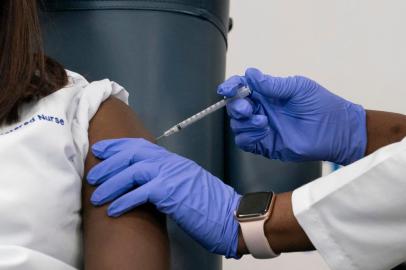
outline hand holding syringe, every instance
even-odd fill
[[[247,87],[243,87],[238,90],[238,92],[234,97],[230,98],[225,98],[222,100],[201,111],[194,115],[179,123],[175,125],[171,128],[166,131],[160,136],[156,139],[157,141],[163,137],[167,137],[175,133],[176,133],[185,128],[216,111],[223,107],[228,103],[236,99],[246,97],[251,94],[251,90]]]

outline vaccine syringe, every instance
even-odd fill
[[[160,136],[155,139],[158,140],[164,137],[167,137],[176,133],[185,128],[216,111],[220,109],[226,105],[228,103],[236,99],[246,97],[251,94],[251,90],[250,89],[246,87],[241,87],[243,88],[240,88],[235,96],[231,98],[225,98],[222,100],[214,104],[199,112],[179,123],[175,125],[171,128],[166,131]]]

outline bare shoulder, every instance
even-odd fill
[[[83,181],[83,189],[82,193],[83,207],[84,253],[85,269],[135,269],[158,270],[169,269],[169,244],[166,230],[165,217],[159,213],[150,204],[140,207],[118,218],[109,218],[106,213],[107,205],[96,208],[90,204],[90,198],[94,188]],[[89,140],[90,146],[99,140],[125,137],[141,137],[151,140],[152,136],[143,126],[135,113],[123,102],[115,98],[109,98],[100,106],[98,111],[91,121],[89,129]],[[85,165],[85,174],[94,166],[100,162],[89,150]]]
[[[130,107],[120,100],[111,96],[110,98],[103,102],[95,116],[92,119],[90,123],[89,134],[89,143],[92,144],[100,140],[124,137],[142,137],[152,141],[153,139],[152,135],[146,130],[140,120]]]

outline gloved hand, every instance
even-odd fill
[[[251,96],[231,102],[227,105],[227,110],[231,119],[230,124],[235,136],[235,142],[241,149],[270,158],[286,161],[299,161],[322,160],[331,161],[338,164],[347,165],[363,157],[365,153],[367,140],[366,135],[366,114],[364,109],[359,105],[354,104],[330,92],[315,82],[307,78],[298,76],[284,78],[261,74],[259,70],[250,68],[246,71],[245,76],[233,76],[218,87],[218,94],[228,97],[233,97],[241,86],[248,86],[252,91]]]
[[[91,169],[87,177],[88,182],[93,185],[100,185],[93,193],[91,198],[92,204],[99,205],[115,200],[108,208],[108,215],[116,217],[140,205],[148,202],[154,204],[158,210],[166,214],[171,218],[187,233],[211,252],[231,257],[237,258],[238,234],[238,223],[234,217],[234,212],[237,208],[241,196],[230,187],[192,161],[170,152],[161,147],[141,139],[116,139],[101,141],[93,145],[92,150],[95,156],[101,159],[106,159]]]

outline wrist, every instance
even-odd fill
[[[314,250],[314,248],[307,236],[297,221],[293,213],[291,198],[292,192],[276,194],[275,195],[273,210],[269,219],[265,222],[264,227],[265,235],[273,251],[278,254],[284,252],[305,251],[310,250]],[[237,251],[239,256],[250,253],[245,243],[243,235],[239,227],[238,238],[238,247]]]
[[[250,253],[254,258],[263,259],[273,258],[279,256],[271,248],[264,231],[264,225],[272,213],[274,202],[274,192],[270,191],[271,192],[258,192],[248,193],[243,196],[237,211],[235,213],[236,218],[240,226],[239,229],[239,244],[237,249],[240,256],[244,254]]]
[[[348,125],[346,130],[347,134],[346,138],[348,139],[347,147],[343,149],[342,154],[343,152],[342,159],[337,160],[336,163],[342,165],[347,165],[352,163],[364,157],[366,152],[367,144],[367,134],[366,113],[365,109],[360,105],[351,103],[348,108]]]
[[[242,256],[249,253],[249,252],[246,246],[241,229],[239,226],[238,233],[238,247],[237,252],[238,256]]]
[[[384,146],[400,141],[406,137],[406,115],[394,113],[380,111],[366,110],[367,134],[368,140],[366,154],[369,154]]]
[[[314,248],[307,236],[297,221],[293,213],[291,199],[292,192],[276,194],[273,211],[270,217],[265,224],[264,231],[270,245],[274,252],[278,253],[300,251],[313,250]]]

